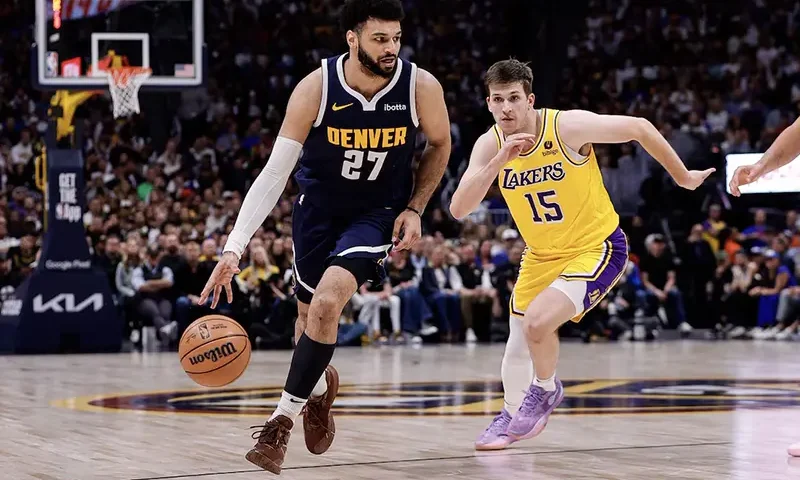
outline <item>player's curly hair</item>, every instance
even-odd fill
[[[351,30],[358,31],[369,18],[387,21],[402,21],[405,17],[404,9],[400,0],[347,0],[341,10],[340,17],[340,26],[343,32]]]
[[[501,61],[493,64],[487,71],[484,80],[485,87],[488,95],[490,85],[505,85],[517,82],[522,83],[524,94],[529,95],[532,91],[532,86],[533,76],[531,68],[527,64],[513,58]]]

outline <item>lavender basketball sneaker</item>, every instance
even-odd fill
[[[475,443],[475,450],[500,450],[504,449],[517,440],[506,434],[506,430],[512,418],[508,411],[504,408],[493,420],[484,432],[478,438]]]
[[[528,439],[538,435],[546,426],[549,416],[553,411],[563,400],[564,392],[562,383],[556,378],[556,391],[548,392],[541,387],[535,385],[531,385],[518,411],[514,416],[508,426],[507,434],[519,440]]]

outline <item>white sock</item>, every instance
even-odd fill
[[[509,320],[510,333],[501,366],[501,376],[504,389],[504,407],[512,416],[516,413],[534,377],[532,360],[522,328],[522,323],[520,319],[512,316]]]
[[[533,384],[542,387],[546,391],[550,392],[556,390],[555,379],[555,372],[550,378],[546,379],[539,379],[537,376],[534,380]]]
[[[311,397],[319,397],[325,395],[328,387],[327,382],[326,375],[324,372],[316,384],[312,392]]]
[[[307,399],[302,399],[283,391],[278,405],[269,420],[273,419],[279,415],[284,415],[294,422],[301,412],[307,401]]]

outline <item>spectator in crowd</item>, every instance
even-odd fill
[[[12,167],[19,165],[23,166],[27,166],[33,157],[33,149],[31,141],[31,131],[26,128],[21,131],[20,140],[11,150],[11,163]]]
[[[720,313],[725,325],[724,329],[729,338],[743,338],[754,325],[757,317],[758,302],[749,293],[754,277],[759,268],[758,262],[749,260],[746,250],[739,250],[735,254],[733,262],[729,264],[725,258],[716,271],[716,289],[719,293],[719,300],[721,304]]]
[[[475,247],[470,243],[465,243],[459,248],[460,263],[455,267],[462,282],[462,288],[458,291],[461,301],[461,311],[466,341],[471,344],[479,340],[475,332],[475,328],[488,334],[490,321],[501,316],[502,312],[498,299],[497,292],[491,281],[491,274],[494,264],[485,262],[481,268],[477,265]],[[483,319],[484,325],[476,325],[475,318]]]
[[[422,272],[420,284],[420,291],[426,299],[433,310],[440,324],[439,329],[442,340],[449,343],[458,341],[461,331],[461,306],[458,292],[462,287],[462,281],[455,267],[447,263],[446,257],[449,253],[444,245],[438,245],[431,253],[429,266],[425,267]]]
[[[777,312],[778,328],[774,338],[777,340],[785,340],[797,333],[797,329],[800,324],[800,287],[796,286],[789,286],[780,292],[778,308]]]
[[[137,297],[137,290],[133,283],[134,271],[140,267],[140,252],[138,243],[135,241],[128,241],[122,245],[122,261],[116,265],[114,288],[118,293],[118,300],[119,310],[123,315],[126,334],[134,344],[138,344],[141,337],[141,324],[140,317],[138,313]]]
[[[709,316],[709,294],[717,265],[717,259],[711,247],[704,237],[704,228],[702,224],[697,224],[692,227],[691,232],[687,239],[682,264],[691,268],[691,275],[688,275],[684,282],[684,287],[686,303],[691,307],[688,314],[694,319],[702,319],[707,320]]]
[[[382,283],[370,282],[363,284],[352,298],[353,307],[359,311],[358,320],[367,327],[370,340],[383,344],[388,343],[390,339],[384,335],[381,323],[381,308],[389,308],[392,333],[392,341],[401,343],[405,340],[401,332],[400,313],[401,301],[399,296],[393,294],[390,278],[386,278]]]
[[[643,291],[637,268],[633,262],[629,262],[626,267],[626,270],[616,287],[609,294],[607,310],[609,315],[608,327],[609,329],[609,338],[613,340],[623,337],[626,338],[630,336],[630,331],[637,311],[641,312],[644,306],[642,301],[643,297],[642,295]]]
[[[31,235],[25,235],[20,240],[19,246],[9,248],[7,252],[7,258],[11,260],[12,271],[17,272],[17,287],[22,280],[30,275],[37,260],[38,250],[36,246],[36,239]]]
[[[177,322],[172,320],[173,305],[168,296],[168,292],[174,283],[174,275],[171,269],[160,264],[161,251],[156,247],[150,246],[146,251],[142,264],[135,268],[132,276],[131,283],[138,296],[137,306],[138,312],[144,318],[146,322],[153,325],[159,332],[160,339],[166,343],[177,338]]]
[[[425,235],[412,246],[411,253],[409,257],[409,261],[413,268],[415,273],[415,277],[419,280],[421,279],[423,270],[427,267],[428,264],[427,257],[430,251],[433,240],[431,236]]]
[[[19,246],[20,240],[16,238],[11,237],[8,232],[6,217],[0,216],[0,257],[5,257],[7,254],[9,249]]]
[[[240,286],[245,293],[253,293],[258,295],[260,292],[261,283],[267,281],[270,276],[280,273],[279,269],[271,263],[264,247],[258,242],[249,246],[250,258],[249,263],[236,277],[240,284]]]
[[[792,323],[788,317],[778,319],[779,301],[782,292],[788,287],[796,286],[796,282],[792,274],[786,266],[781,264],[781,257],[773,250],[769,249],[763,252],[764,260],[764,265],[761,270],[761,284],[751,289],[749,295],[759,298],[758,311],[758,325],[760,329],[753,333],[753,338],[762,339],[772,339],[787,326],[784,322]],[[786,308],[781,314],[788,315],[789,313]]]
[[[757,209],[754,214],[754,224],[744,229],[741,233],[739,240],[741,242],[748,247],[764,247],[768,246],[767,237],[769,228],[767,224],[767,218],[766,211],[762,209]]]
[[[12,289],[18,285],[12,268],[12,263],[10,259],[6,259],[3,255],[0,255],[0,292],[14,291]],[[0,295],[0,303],[2,303],[3,299]],[[10,288],[12,290],[6,290]]]
[[[655,307],[659,311],[659,315],[671,325],[676,326],[684,333],[690,332],[692,327],[688,324],[684,307],[682,294],[677,288],[677,277],[675,263],[671,254],[666,251],[666,245],[662,234],[652,234],[645,241],[647,252],[640,263],[642,282],[647,292],[647,301],[651,308]]]
[[[123,257],[120,240],[118,236],[113,234],[106,237],[102,237],[98,243],[102,247],[99,249],[96,247],[93,257],[93,265],[101,271],[107,276],[112,292],[115,296],[118,292],[116,285],[116,276],[117,268]]]
[[[720,205],[716,204],[712,204],[709,208],[708,217],[702,224],[702,233],[703,239],[707,241],[713,252],[716,253],[721,248],[720,239],[721,232],[727,227],[726,222],[721,218],[722,212]]]
[[[173,273],[175,277],[175,286],[177,290],[177,298],[175,302],[175,319],[178,324],[178,330],[181,334],[201,312],[205,312],[205,306],[198,305],[199,295],[203,288],[206,280],[214,266],[211,261],[201,261],[200,246],[196,241],[190,241],[185,244],[183,254],[184,263],[182,263],[180,269]]]
[[[293,319],[296,315],[296,304],[290,300],[283,276],[278,267],[272,265],[265,248],[260,241],[250,245],[248,249],[250,258],[249,264],[237,275],[236,279],[242,294],[249,298],[249,304],[245,308],[250,310],[251,321],[248,330],[251,334],[251,340],[259,346],[273,348],[287,348],[291,346],[294,330]],[[213,264],[208,266],[213,269]]]
[[[391,284],[393,294],[401,299],[401,323],[403,332],[410,335],[413,343],[421,343],[421,336],[433,335],[438,332],[438,328],[430,324],[433,313],[418,288],[418,281],[415,270],[409,260],[410,255],[408,250],[392,251],[391,260],[387,266],[387,276]]]
[[[524,248],[522,242],[517,242],[511,246],[508,252],[508,261],[502,264],[496,266],[492,273],[492,284],[497,292],[497,296],[501,310],[501,318],[508,318],[510,314],[509,304],[513,290],[515,284],[519,274]]]

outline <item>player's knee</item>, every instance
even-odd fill
[[[545,314],[540,312],[532,312],[528,311],[525,315],[523,322],[523,330],[527,340],[534,343],[538,343],[545,339],[549,335],[553,333],[550,328]]]
[[[313,318],[323,319],[321,320],[332,319],[337,322],[345,303],[333,292],[329,292],[317,291],[312,300],[310,311],[314,312]]]
[[[401,301],[400,297],[396,295],[392,295],[389,299],[390,305],[393,307],[399,307],[401,303]]]

